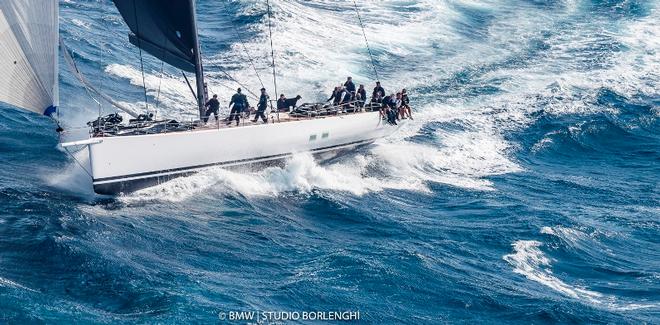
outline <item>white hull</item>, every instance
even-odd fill
[[[367,112],[363,113],[249,126],[197,130],[186,132],[94,138],[84,142],[89,146],[89,157],[94,189],[99,194],[114,194],[133,191],[158,184],[180,176],[187,175],[212,166],[226,167],[285,159],[295,153],[310,152],[316,154],[363,145],[393,133],[398,128],[381,120],[378,112]]]

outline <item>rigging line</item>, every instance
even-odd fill
[[[78,164],[80,168],[84,170],[87,175],[93,180],[93,176],[92,175],[77,158],[72,154],[71,154],[67,148],[65,148],[65,150],[74,161]]]
[[[78,67],[73,57],[76,52],[70,52],[62,38],[60,38],[60,42],[61,52],[63,56],[65,62],[71,71],[92,98],[94,101],[94,99],[91,93],[95,94],[109,103],[113,106],[123,111],[133,117],[137,117],[138,115],[130,109],[120,104],[94,87],[90,82],[88,82]]]
[[[83,87],[88,96],[97,104],[99,109],[98,114],[99,119],[102,115],[102,105],[99,100],[96,99],[92,94],[90,90],[87,85],[83,84]],[[75,65],[75,61],[73,61],[74,66],[77,71],[78,71],[78,67],[76,66]],[[75,52],[74,50],[72,57],[71,55],[71,60],[73,60],[73,56],[75,56]],[[68,49],[64,49],[64,51],[68,51]],[[58,113],[58,118],[59,116],[59,111]]]
[[[235,91],[235,89],[230,86],[226,85],[222,83],[216,83],[222,87],[226,88],[227,89]],[[251,94],[249,94],[253,99],[258,100],[259,98]]]
[[[273,73],[273,80],[276,99],[278,95],[277,83],[276,72],[276,70],[273,41],[272,32],[272,26],[271,19],[272,21],[271,13],[271,9],[270,2],[271,1],[267,0],[268,14],[268,21],[269,33],[271,52],[272,63]],[[276,113],[278,121],[279,123],[279,108]],[[273,108],[272,105],[272,101],[271,103],[271,112]]]
[[[108,44],[107,42],[103,42],[102,49],[102,53],[101,57],[103,61],[104,62],[108,62],[107,57],[110,52],[108,49]],[[102,116],[103,112],[103,107],[102,107],[100,102],[98,100],[97,102],[99,106],[99,118]],[[91,95],[91,90],[85,85],[86,92]],[[103,91],[104,82],[101,82],[100,89],[100,91]],[[75,66],[75,62],[72,56],[72,60]],[[62,38],[62,45],[64,45],[63,40]],[[103,98],[103,96],[100,96],[100,93],[99,95],[100,98]],[[77,71],[77,66],[76,69]]]
[[[161,66],[160,73],[159,82],[156,100],[156,106],[155,110],[154,119],[158,118],[157,117],[158,111],[160,104],[160,98],[162,82],[163,77],[164,73],[164,60],[161,60]],[[165,50],[167,41],[167,37],[163,37],[163,46],[162,44],[163,51],[163,57],[167,57],[167,51]]]
[[[248,59],[263,89],[264,88],[265,88],[264,84],[257,69],[253,59],[248,50],[242,37],[233,23],[231,25],[234,33],[242,47],[244,52]],[[224,7],[226,13],[227,12],[232,12],[230,11],[229,11],[227,6],[223,0],[222,3]]]
[[[184,71],[181,71],[182,74],[189,88],[192,93],[195,100],[197,100],[197,96],[191,84]]]
[[[102,105],[99,100],[96,99],[92,94],[88,86],[83,84],[83,87],[90,98],[97,104],[99,108],[99,114],[98,112],[99,119],[102,115]],[[75,69],[78,70],[77,66],[76,65]],[[75,52],[73,52],[73,55],[75,55]],[[72,58],[73,60],[73,57]],[[75,62],[74,63],[75,65]]]
[[[102,52],[104,53],[100,56],[103,60],[103,62],[108,62],[104,57],[106,53],[107,43],[103,43]],[[98,113],[99,120],[102,115],[103,111],[103,109],[100,102],[95,99],[93,100],[96,101],[99,107],[99,115]],[[85,89],[89,96],[92,97],[92,95],[90,91],[86,85],[85,88]],[[103,83],[101,83],[101,88],[103,85]]]
[[[157,94],[156,102],[155,117],[157,116],[160,102],[160,98],[161,88],[164,70],[164,61],[161,61],[161,67],[159,83]]]
[[[244,89],[250,94],[255,97],[257,98],[259,97],[246,86],[241,83],[236,79],[233,77],[220,66],[218,66],[220,70],[226,77],[240,86]]]
[[[148,99],[145,78],[144,67],[142,51],[141,46],[141,38],[139,30],[139,25],[137,15],[137,9],[136,0],[133,0],[134,17],[135,21],[138,44],[139,53],[140,59],[141,74],[142,76],[143,86],[145,101],[145,109],[147,113],[149,109],[148,104]]]
[[[86,92],[93,101],[98,105],[99,109],[99,115],[98,113],[99,119],[102,115],[102,105],[99,100],[96,99],[91,93],[89,89],[85,86],[84,87],[84,88]]]
[[[247,49],[247,48],[242,40],[240,40],[241,36],[238,33],[236,29],[234,29],[235,32],[247,57],[260,83],[263,89],[265,86],[256,67],[256,66],[252,57],[249,53]]]
[[[381,81],[380,80],[376,67],[375,62],[367,36],[365,30],[363,22],[361,18],[356,0],[353,0],[355,9],[360,25],[370,57],[372,67],[374,71],[376,78],[377,81]]]
[[[90,178],[93,182],[93,176],[75,156],[75,155],[71,153],[67,147],[62,147],[65,151],[78,165]],[[62,137],[60,134],[60,144],[62,141]],[[76,151],[79,152],[80,150]]]

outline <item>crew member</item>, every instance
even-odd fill
[[[347,89],[343,89],[342,96],[343,94],[343,98],[341,102],[342,106],[342,107],[344,110],[348,110],[350,108],[350,104],[354,96],[353,97],[353,93],[349,92]]]
[[[352,77],[348,76],[350,77],[347,77],[347,81],[344,84],[344,86],[349,93],[351,94],[353,100],[354,96],[355,98],[356,91],[356,87],[352,80]]]
[[[357,102],[358,107],[362,108],[365,106],[366,98],[366,88],[365,90],[364,85],[361,84],[358,89],[357,92],[356,96]]]
[[[372,96],[372,101],[376,102],[381,103],[384,96],[386,96],[385,90],[384,89],[381,85],[380,81],[377,81],[376,86],[373,91]]]
[[[205,114],[204,120],[205,124],[208,120],[211,114],[213,113],[216,120],[217,122],[219,118],[219,108],[220,104],[217,98],[217,94],[214,94],[212,99],[208,100],[205,106],[207,110]]]
[[[287,100],[284,94],[281,94],[277,102],[277,110],[280,111],[285,110],[286,106],[286,100]]]
[[[333,106],[337,106],[341,101],[342,98],[341,93],[341,88],[339,87],[335,87],[330,98],[326,101],[328,102],[332,101],[333,105]]]
[[[385,97],[382,101],[381,115],[387,118],[388,123],[393,125],[397,125],[398,112],[396,108],[396,99],[394,94]]]
[[[397,120],[404,119],[405,119],[405,112],[402,106],[402,96],[401,92],[399,92],[396,94],[395,105],[397,112]]]
[[[251,122],[256,123],[260,117],[262,119],[264,123],[268,123],[268,119],[265,115],[266,108],[267,109],[269,97],[266,92],[266,88],[262,88],[261,90],[261,94],[257,108],[256,114],[254,120]]]
[[[240,122],[240,116],[243,111],[249,107],[248,101],[246,96],[242,92],[241,88],[237,88],[237,93],[232,96],[229,106],[231,110],[230,112],[229,121],[226,123],[229,124],[234,120],[236,121],[236,125],[238,126]]]
[[[402,89],[402,95],[401,99],[402,105],[401,103],[404,118],[405,118],[405,114],[406,112],[408,116],[412,121],[413,119],[411,112],[412,111],[409,102],[409,98],[406,89]]]

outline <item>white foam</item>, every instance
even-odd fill
[[[284,168],[272,167],[256,172],[236,172],[213,168],[192,176],[171,181],[156,187],[126,196],[125,200],[151,200],[155,198],[173,201],[185,200],[210,188],[225,192],[229,190],[248,196],[274,196],[293,191],[307,193],[316,189],[349,192],[354,195],[362,195],[387,189],[394,189],[429,192],[428,181],[475,190],[493,190],[492,183],[485,177],[520,171],[520,167],[508,158],[509,145],[492,130],[471,130],[457,133],[437,131],[437,142],[426,144],[413,143],[404,139],[407,135],[417,133],[423,122],[411,122],[400,133],[377,142],[365,153],[351,155],[331,164],[318,165],[309,154],[298,154],[288,161]],[[444,111],[438,114],[437,119],[453,120],[453,112]]]
[[[572,228],[560,226],[550,227],[546,226],[542,227],[540,233],[555,236],[561,239],[565,242],[571,244],[571,246],[577,247],[581,243],[582,243],[599,235],[597,232],[588,233],[575,228]]]
[[[79,150],[72,148],[69,149],[69,153],[66,153],[65,149],[58,147],[59,150],[67,154],[71,162],[66,166],[64,170],[58,170],[54,173],[52,169],[45,169],[41,170],[41,178],[48,184],[65,191],[88,197],[93,197],[92,182],[90,175],[87,172],[91,170],[89,161],[89,157],[87,148],[83,148]]]
[[[541,234],[556,235],[556,234],[553,228],[551,227],[545,226],[541,228],[540,232]]]
[[[575,285],[571,285],[561,280],[553,274],[551,267],[551,259],[546,256],[540,248],[544,245],[540,242],[531,240],[519,240],[512,244],[514,250],[513,254],[504,255],[503,259],[513,266],[515,273],[523,275],[528,279],[534,281],[552,289],[564,295],[593,306],[614,310],[627,310],[660,308],[660,303],[624,303],[614,296],[610,296]],[[555,234],[553,228],[543,227],[542,232],[550,234]]]
[[[82,27],[89,30],[91,27],[91,23],[80,20],[80,19],[75,18],[70,21],[75,25],[81,27]]]
[[[26,287],[18,283],[8,279],[1,277],[0,278],[0,287],[10,287],[17,288],[29,291],[36,292],[38,292],[36,290]]]
[[[348,192],[354,195],[363,195],[370,192],[388,189],[397,189],[418,190],[425,185],[418,182],[406,180],[402,177],[395,177],[389,180],[365,175],[367,166],[374,163],[374,158],[361,155],[357,155],[340,163],[324,166],[318,164],[310,154],[299,154],[288,160],[284,168],[276,167],[270,167],[258,172],[242,172],[225,170],[220,168],[211,168],[190,177],[176,179],[167,183],[130,194],[120,198],[129,203],[155,199],[179,202],[215,188],[215,192],[235,192],[245,196],[276,196],[290,192],[309,193],[316,189]]]

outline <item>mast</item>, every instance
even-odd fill
[[[189,0],[191,13],[193,44],[194,42],[193,53],[195,64],[196,85],[197,91],[197,101],[199,112],[200,120],[204,118],[205,112],[205,96],[203,67],[197,26],[195,3],[195,0]]]

